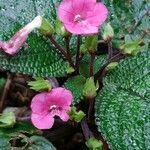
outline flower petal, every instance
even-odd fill
[[[0,48],[4,50],[4,52],[9,53],[7,54],[13,55],[18,52],[25,42],[28,37],[28,36],[32,30],[36,29],[34,28],[39,28],[41,26],[42,22],[42,17],[40,16],[38,16],[34,18],[33,21],[32,21],[26,25],[26,26],[21,29],[16,33],[12,37],[8,42],[2,41],[0,41]]]
[[[69,119],[70,118],[66,111],[61,111],[61,112],[58,116],[65,122],[67,122]]]
[[[99,27],[95,26],[90,25],[87,21],[83,21],[79,23],[74,25],[73,23],[72,26],[67,24],[65,24],[65,26],[69,32],[72,32],[74,34],[80,34],[81,35],[82,34],[87,35],[94,34],[98,33],[98,28]]]
[[[102,25],[107,18],[108,14],[108,11],[106,7],[103,3],[96,3],[95,7],[94,7],[93,11],[88,14],[87,15],[87,20],[90,24],[94,26],[98,26]]]
[[[50,104],[48,105],[55,105],[60,107],[64,109],[69,109],[70,104],[71,105],[73,97],[71,92],[68,90],[67,90],[64,88],[59,87],[59,88],[52,89],[50,93],[48,93],[49,101],[47,98],[48,102],[46,102]]]
[[[31,120],[33,124],[33,125],[39,129],[49,129],[53,126],[54,122],[54,118],[49,115],[50,114],[44,115],[39,115],[34,113],[33,112],[31,116]]]
[[[47,98],[47,92],[42,92],[44,93],[41,93],[37,95],[32,99],[31,106],[32,112],[38,114],[45,114],[43,113],[48,112],[49,107],[46,100]]]
[[[57,13],[60,20],[61,21],[64,23],[69,23],[73,21],[74,16],[74,12],[72,6],[72,4],[70,0],[65,0],[67,1],[64,1],[59,5]]]

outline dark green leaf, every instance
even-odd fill
[[[126,0],[128,1],[120,0],[114,0],[112,1],[108,0],[104,0],[105,3],[109,9],[110,14],[109,17],[109,21],[110,21],[115,33],[115,38],[120,40],[121,43],[121,39],[127,34],[129,34],[133,40],[139,40],[143,37],[143,40],[145,43],[149,41],[149,28],[150,20],[148,16],[150,9],[150,4],[149,0]],[[144,34],[146,36],[143,36]]]
[[[15,72],[37,76],[43,77],[54,76],[56,77],[65,76],[67,65],[66,61],[64,61],[60,55],[55,51],[57,51],[48,40],[36,33],[32,33],[29,38],[28,37],[27,43],[29,46],[29,48],[22,48],[19,53],[15,56],[13,57],[9,57],[4,54],[0,51],[0,68],[5,70],[9,70],[13,72]],[[54,21],[56,17],[56,15],[55,4],[59,1],[57,0],[36,0],[38,1],[31,0],[25,1],[27,0],[9,0],[7,1],[4,0],[0,1],[0,40],[7,40],[19,29],[32,20],[35,16],[40,15],[44,16],[46,18],[54,25]],[[59,42],[62,43],[62,41]]]
[[[114,70],[110,71],[104,80],[104,87],[97,97],[95,106],[96,110],[96,123],[100,132],[101,132],[108,142],[112,150],[128,150],[126,149],[135,150],[148,150],[150,147],[150,115],[150,51],[146,51],[139,54],[135,57],[126,59],[119,64]]]
[[[82,91],[85,83],[86,82],[86,78],[85,78],[82,76],[74,76],[76,77],[69,78],[65,84],[65,87],[70,90],[73,94],[73,99],[74,97],[73,104],[77,104],[78,103],[83,99],[83,95]]]
[[[46,139],[43,137],[37,136],[34,136],[30,137],[30,138],[33,143],[34,144],[30,144],[32,145],[28,147],[27,150],[56,150],[56,148],[51,144],[53,143],[51,143]]]

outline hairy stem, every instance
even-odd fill
[[[77,74],[79,72],[80,58],[80,50],[81,36],[79,34],[77,37],[77,48],[76,61],[76,65],[75,63],[76,69]]]
[[[90,76],[94,76],[94,66],[95,54],[94,53],[90,53],[90,58],[91,56],[90,61]]]
[[[108,59],[110,59],[114,56],[113,55],[112,42],[112,40],[110,40],[106,43],[108,43]]]
[[[92,138],[93,134],[90,130],[87,123],[86,119],[85,119],[81,121],[81,125],[84,136],[87,141],[91,136]]]
[[[65,49],[60,46],[57,42],[52,35],[50,36],[49,37],[50,40],[59,51],[67,60],[72,67],[74,68],[74,64],[72,62],[72,60],[71,62],[69,57],[68,59],[68,55]]]
[[[97,81],[101,82],[103,77],[104,77],[105,73],[105,69],[111,62],[115,62],[125,58],[125,55],[124,55],[120,52],[114,56],[105,63],[98,72],[94,75],[95,79],[95,81],[99,80]]]
[[[74,64],[72,60],[72,55],[71,54],[69,45],[70,41],[69,37],[65,37],[66,47],[68,58],[69,62],[70,62],[72,67],[75,68]]]
[[[90,98],[88,99],[89,103],[88,114],[88,122],[91,122],[93,118],[94,110],[94,108],[95,98]]]
[[[7,98],[8,92],[9,92],[12,81],[13,78],[11,74],[8,74],[6,84],[5,82],[5,86],[0,100],[0,112],[2,112],[5,102],[6,98]]]

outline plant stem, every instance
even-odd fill
[[[25,117],[17,117],[17,120],[20,121],[27,121],[31,120],[31,116],[27,116]]]
[[[90,76],[94,76],[94,66],[95,54],[94,53],[90,53],[90,58],[91,56],[90,63]]]
[[[71,54],[69,45],[70,41],[69,37],[65,37],[66,47],[68,58],[69,62],[70,62],[72,67],[75,68],[74,64],[72,60],[72,55]]]
[[[67,55],[66,50],[61,47],[57,42],[52,35],[50,36],[48,36],[50,40],[54,45],[60,52],[68,61],[70,65],[74,68],[74,64],[72,62],[72,60],[71,62],[69,58],[68,57],[68,53]]]
[[[87,123],[86,119],[85,119],[81,121],[81,125],[84,136],[87,141],[91,136],[92,138],[93,134],[90,130]]]
[[[3,92],[1,97],[0,104],[0,112],[2,112],[5,102],[5,101],[7,97],[8,92],[9,92],[12,81],[13,78],[11,74],[8,74],[7,78]]]
[[[94,108],[95,98],[88,98],[89,103],[88,114],[88,122],[91,122],[92,118],[93,120],[93,116]]]
[[[77,37],[77,48],[76,61],[75,68],[76,66],[76,72],[78,73],[79,72],[80,58],[80,48],[81,36],[79,34]]]
[[[120,52],[114,56],[105,63],[98,72],[94,75],[95,79],[95,81],[99,80],[97,81],[101,82],[103,77],[104,77],[105,73],[105,69],[111,62],[115,62],[125,58],[125,55],[124,55]]]
[[[114,56],[113,55],[112,42],[112,40],[110,40],[106,43],[108,43],[108,59],[110,59]]]

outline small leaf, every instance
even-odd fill
[[[140,42],[138,41],[131,41],[133,42],[128,42],[121,46],[120,48],[123,54],[136,55],[137,55],[137,54],[141,49]]]
[[[118,62],[113,62],[109,64],[106,68],[106,70],[109,70],[107,71],[115,69],[118,65]]]
[[[81,123],[81,121],[86,115],[83,111],[79,110],[81,111],[77,111],[76,108],[77,107],[72,107],[70,112],[69,113],[70,119],[75,121],[79,123],[80,121]]]
[[[67,68],[67,72],[66,70],[67,74],[70,74],[74,72],[76,70],[72,67]]]
[[[0,127],[6,128],[4,127],[10,127],[14,126],[14,125],[16,122],[16,118],[14,113],[12,112],[8,112],[10,113],[4,113],[0,115]]]
[[[95,138],[93,137],[90,138],[90,139],[86,141],[86,145],[89,149],[90,150],[102,150],[103,143]]]
[[[32,89],[36,91],[42,91],[47,90],[51,90],[52,86],[50,82],[49,81],[42,78],[35,78],[34,77],[35,81],[29,81],[28,84],[30,87],[30,89]]]

